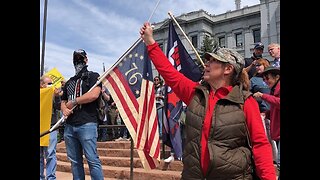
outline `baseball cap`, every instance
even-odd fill
[[[222,62],[226,62],[229,63],[234,66],[235,70],[237,74],[240,74],[243,68],[245,63],[244,59],[239,53],[232,49],[226,48],[219,48],[218,50],[213,53],[206,52],[204,55],[205,59],[210,59],[208,58],[212,57],[217,60]]]
[[[263,43],[259,42],[257,43],[255,43],[254,49],[262,49],[263,51],[264,47]]]
[[[80,49],[76,50],[73,52],[73,63],[75,64],[82,63],[84,62],[84,58],[87,58],[87,53],[84,51],[86,50]]]
[[[76,50],[73,52],[73,56],[77,55],[81,55],[83,57],[87,57],[87,52],[86,54],[85,50],[81,49],[77,49],[79,50]]]

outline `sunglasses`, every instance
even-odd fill
[[[261,64],[257,64],[255,65],[256,67],[261,66]]]
[[[154,79],[154,81],[159,81],[159,79]]]
[[[46,84],[48,85],[52,85],[54,83],[50,82],[48,83]]]

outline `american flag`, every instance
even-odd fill
[[[160,163],[160,146],[158,124],[156,113],[155,96],[155,92],[152,81],[153,79],[152,74],[151,63],[148,57],[146,47],[140,38],[134,43],[131,50],[128,51],[127,55],[123,55],[118,62],[106,76],[102,81],[109,91],[115,102],[121,116],[134,142],[135,147],[137,150],[140,158],[145,169],[155,169]]]

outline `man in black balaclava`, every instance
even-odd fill
[[[83,49],[79,49],[73,52],[73,62],[75,70],[75,75],[68,80],[63,88],[63,92],[61,98],[61,109],[66,120],[64,131],[64,137],[68,158],[71,163],[73,179],[85,179],[85,174],[83,162],[83,153],[87,160],[89,167],[91,179],[103,180],[103,172],[99,155],[97,152],[97,147],[98,107],[98,102],[97,100],[101,92],[102,83],[100,83],[93,88],[99,77],[98,72],[88,71],[87,66],[88,59],[86,53]]]

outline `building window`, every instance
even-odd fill
[[[197,36],[193,36],[191,37],[192,41],[192,44],[194,47],[195,48],[199,47],[198,46],[198,40]]]
[[[223,48],[227,47],[225,45],[225,37],[219,37],[219,47]]]
[[[243,45],[243,40],[242,33],[237,33],[239,34],[235,34],[236,38],[236,47],[242,47]]]
[[[253,30],[253,33],[254,43],[261,42],[261,33],[260,29],[255,29],[257,30]]]

